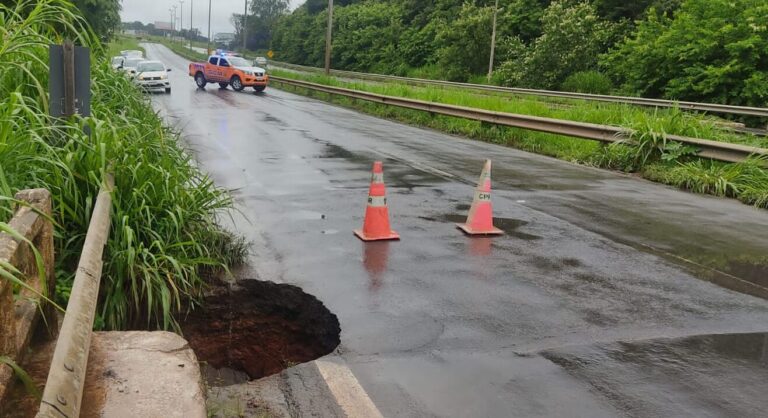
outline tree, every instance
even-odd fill
[[[594,6],[586,2],[569,5],[568,1],[555,1],[549,6],[542,17],[542,34],[527,48],[519,38],[505,40],[508,58],[499,70],[506,84],[538,88],[556,89],[569,75],[579,72],[597,69],[599,54],[607,50],[615,35],[615,25],[598,17]]]
[[[643,18],[647,10],[651,9],[659,13],[672,13],[679,7],[682,0],[636,0],[632,1],[620,0],[594,0],[594,3],[600,16],[615,21],[625,20],[634,21]]]
[[[289,8],[289,0],[252,0],[250,4],[250,10],[253,15],[253,18],[257,19],[262,19],[272,24],[279,17],[288,12]]]
[[[442,21],[438,24],[439,28],[435,41],[441,45],[437,52],[438,62],[446,78],[450,80],[465,81],[473,74],[481,73],[486,70],[490,56],[491,23],[493,11],[492,7],[480,7],[468,2],[463,4],[457,18],[451,22]]]
[[[398,51],[399,38],[403,28],[400,18],[402,14],[398,6],[379,3],[360,3],[341,8],[334,15],[334,24],[337,29],[333,41],[333,63],[339,67],[359,71],[387,72],[401,64],[402,60]]]
[[[765,106],[768,99],[768,23],[768,3],[749,0],[685,0],[673,18],[649,12],[646,20],[642,21],[633,36],[626,39],[602,58],[602,67],[630,93],[646,96],[685,100],[706,101],[736,105]]]
[[[72,0],[72,2],[81,12],[92,29],[102,40],[109,40],[121,23],[119,14],[121,9],[120,0]]]

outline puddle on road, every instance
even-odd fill
[[[504,231],[507,235],[528,241],[541,239],[539,236],[518,231],[519,228],[528,224],[527,221],[509,218],[494,218],[493,222],[494,226]],[[451,214],[434,217],[429,217],[421,216],[418,218],[425,220],[434,222],[457,223],[465,223],[467,219],[467,215]]]
[[[748,333],[744,334],[720,334],[623,342],[602,343],[586,346],[574,346],[542,351],[541,355],[560,366],[572,376],[589,384],[594,392],[604,397],[618,409],[631,416],[763,416],[768,406],[764,385],[768,375],[768,333]]]
[[[388,267],[388,263],[390,247],[390,241],[376,241],[372,242],[362,242],[362,253],[363,265],[369,277],[369,289],[373,291],[379,290],[383,285],[383,279]]]
[[[228,287],[220,287],[204,298],[203,304],[190,314],[181,324],[183,334],[195,352],[200,362],[204,364],[203,371],[209,385],[214,386],[230,385],[271,375],[297,364],[310,361],[332,352],[340,342],[340,327],[337,317],[313,296],[305,293],[296,286],[246,279]]]
[[[395,189],[399,188],[406,189],[410,191],[417,187],[430,187],[437,183],[443,183],[448,181],[444,178],[425,171],[403,164],[399,161],[388,158],[384,160],[384,175],[386,186]],[[364,155],[356,154],[340,146],[325,141],[317,140],[316,141],[324,144],[326,148],[319,158],[337,158],[346,160],[353,163],[359,164],[369,171],[373,163],[376,158],[371,158]]]

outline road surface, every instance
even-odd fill
[[[221,186],[233,189],[243,216],[234,218],[237,229],[255,243],[251,278],[296,284],[320,299],[339,317],[342,331],[340,348],[313,366],[301,365],[286,373],[290,410],[297,415],[371,414],[372,407],[384,416],[469,417],[543,416],[595,417],[626,416],[761,416],[768,407],[764,384],[768,378],[768,301],[711,283],[739,279],[767,284],[768,213],[730,200],[690,194],[625,175],[579,166],[515,150],[394,123],[272,88],[261,94],[209,88],[200,91],[186,74],[187,62],[160,45],[146,45],[147,55],[172,67],[173,95],[152,97],[155,105],[183,134],[201,164]],[[351,234],[362,222],[372,161],[383,160],[393,227],[403,238],[398,242],[364,244]],[[493,159],[493,199],[497,223],[507,234],[494,238],[467,238],[453,226],[464,218],[485,158]],[[316,399],[319,395],[335,397],[335,406],[324,405]]]

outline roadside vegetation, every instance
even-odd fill
[[[494,125],[458,118],[438,115],[321,93],[286,85],[281,88],[316,97],[382,117],[509,146],[582,164],[640,174],[646,178],[695,192],[736,198],[748,204],[768,209],[768,158],[759,158],[736,164],[716,162],[695,157],[692,149],[667,139],[665,135],[672,134],[764,147],[768,147],[768,139],[747,135],[734,134],[718,126],[715,119],[695,115],[676,109],[649,110],[628,105],[580,102],[572,105],[542,102],[535,99],[520,98],[515,100],[491,95],[473,94],[442,87],[416,87],[402,84],[349,82],[322,75],[305,74],[272,69],[272,75],[382,94],[498,111],[627,127],[637,132],[633,138],[637,145],[620,143],[606,145],[593,141]]]
[[[765,63],[765,52],[768,48],[768,2],[748,0],[511,0],[501,2],[497,22],[497,42],[492,83],[509,86],[566,90],[590,93],[614,93],[649,97],[763,107],[768,101],[768,68]],[[439,0],[427,2],[415,0],[346,0],[335,2],[333,29],[332,66],[336,69],[458,81],[487,82],[494,0]],[[293,11],[268,19],[257,13],[268,0],[254,0],[248,20],[249,48],[273,48],[278,61],[322,67],[324,61],[327,0],[309,0]],[[765,126],[766,120],[749,122]]]
[[[191,160],[179,143],[178,134],[165,126],[146,98],[124,76],[110,69],[106,49],[71,3],[61,0],[26,0],[10,6],[0,5],[0,177],[0,220],[11,216],[9,200],[19,189],[43,187],[51,191],[53,198],[57,287],[57,299],[63,303],[67,300],[95,198],[106,173],[113,173],[115,180],[110,237],[106,248],[96,327],[106,329],[173,328],[175,317],[201,296],[207,272],[242,262],[248,252],[244,241],[220,226],[219,219],[233,206],[229,194],[216,186]],[[47,79],[48,45],[60,43],[67,37],[92,49],[92,117],[55,120],[48,116]]]

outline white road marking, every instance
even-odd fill
[[[316,360],[315,363],[320,373],[338,404],[349,418],[384,418],[351,371],[347,366],[333,361],[323,360]]]

